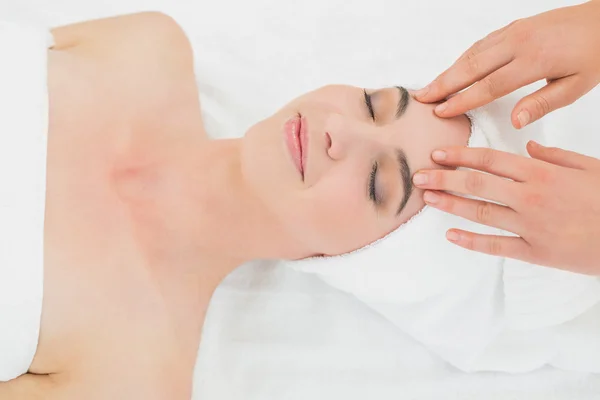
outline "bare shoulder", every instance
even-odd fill
[[[75,375],[38,375],[26,374],[8,382],[0,382],[0,399],[5,400],[102,400],[126,398],[131,399],[160,400],[189,400],[191,396],[191,387],[184,387],[165,377],[157,379],[146,379],[142,376],[130,377],[131,373],[123,371],[119,374],[112,372],[113,378],[101,376],[106,374],[84,376],[80,378]]]
[[[73,68],[83,81],[82,85],[93,85],[97,99],[104,99],[106,104],[123,103],[130,105],[120,108],[125,111],[132,104],[136,104],[137,110],[147,115],[153,111],[143,107],[152,107],[159,110],[164,110],[166,104],[192,104],[195,109],[200,109],[194,67],[194,57],[191,44],[182,28],[172,17],[158,12],[144,12],[88,21],[52,29],[55,45],[51,50],[77,66]],[[74,84],[70,75],[63,74],[70,85]]]
[[[180,25],[171,17],[161,12],[142,12],[86,21],[54,28],[52,32],[55,40],[54,50],[60,50],[88,44],[97,44],[102,43],[118,47],[132,42],[142,45],[146,43],[158,42],[165,43],[170,42],[187,41],[187,37]]]
[[[170,69],[180,73],[184,71],[193,72],[193,55],[191,45],[186,34],[179,24],[171,16],[158,12],[143,12],[87,21],[55,28],[51,31],[55,42],[54,51],[67,51],[81,55],[89,55],[95,59],[116,60],[121,64],[126,63],[133,63],[147,68],[157,64],[163,66],[168,63]]]

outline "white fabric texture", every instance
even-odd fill
[[[303,1],[275,0],[192,2],[185,0],[18,0],[0,0],[0,15],[15,15],[54,26],[117,14],[157,9],[173,16],[185,27],[195,51],[196,69],[204,117],[210,134],[216,138],[238,136],[250,125],[303,92],[327,83],[345,83],[374,87],[409,81],[425,82],[435,76],[472,43],[513,20],[554,8],[579,2],[567,0],[482,2],[473,0],[396,2],[387,0],[307,0]],[[207,316],[195,372],[193,400],[302,400],[361,399],[476,400],[596,400],[600,391],[600,375],[560,370],[547,367],[525,374],[481,373],[465,374],[453,368],[355,298],[328,285],[313,274],[300,273],[271,262],[257,262],[243,266],[228,277],[215,293]],[[540,123],[549,137],[547,142],[600,157],[594,139],[600,131],[600,119],[589,116],[596,113],[600,94],[597,89],[566,110],[555,112]]]
[[[0,48],[2,52],[0,69],[0,381],[7,381],[27,372],[36,352],[39,334],[43,295],[43,245],[46,175],[46,153],[48,118],[47,69],[47,49],[50,44],[48,30],[30,25],[0,21]]]

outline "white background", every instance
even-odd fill
[[[11,16],[53,25],[143,10],[161,10],[174,16],[184,27],[194,47],[197,76],[208,133],[220,137],[242,135],[246,127],[300,93],[327,83],[346,83],[370,87],[427,82],[447,66],[474,41],[515,19],[576,2],[504,0],[495,2],[472,0],[442,1],[359,0],[255,1],[227,0],[199,1],[169,0],[108,0],[98,1],[66,0],[0,0],[0,17]],[[462,374],[433,358],[421,347],[351,297],[331,289],[314,277],[290,271],[268,262],[245,266],[230,276],[215,295],[208,316],[196,372],[194,400],[254,399],[258,400],[327,399],[600,399],[600,377],[547,369],[524,375],[513,376],[494,373]],[[600,99],[597,90],[572,107],[544,120],[548,130],[562,136],[556,140],[570,148],[594,154],[600,153],[593,140],[600,132],[597,114]]]

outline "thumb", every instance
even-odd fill
[[[554,147],[546,147],[534,141],[529,141],[527,144],[527,150],[531,157],[543,161],[560,166],[569,168],[585,170],[592,167],[594,164],[599,162],[597,159],[580,154],[575,152],[569,151]]]
[[[555,110],[566,106],[572,103],[588,91],[577,75],[573,75],[555,80],[551,80],[547,85],[522,99],[517,103],[513,110],[511,118],[514,127],[519,129],[533,122],[538,120],[547,114]]]

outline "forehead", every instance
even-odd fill
[[[346,101],[356,101],[357,96],[361,93],[363,89],[354,86],[346,85],[327,85],[306,93],[297,98],[297,100],[306,101],[319,101],[336,102],[340,103]]]
[[[350,85],[327,85],[309,92],[297,98],[297,100],[308,101],[317,101],[343,104],[347,102],[356,105],[357,101],[363,102],[363,96],[364,88]],[[379,99],[384,99],[393,102],[397,102],[398,98],[397,87],[391,86],[378,88],[367,88],[366,91],[369,94],[377,94]]]

